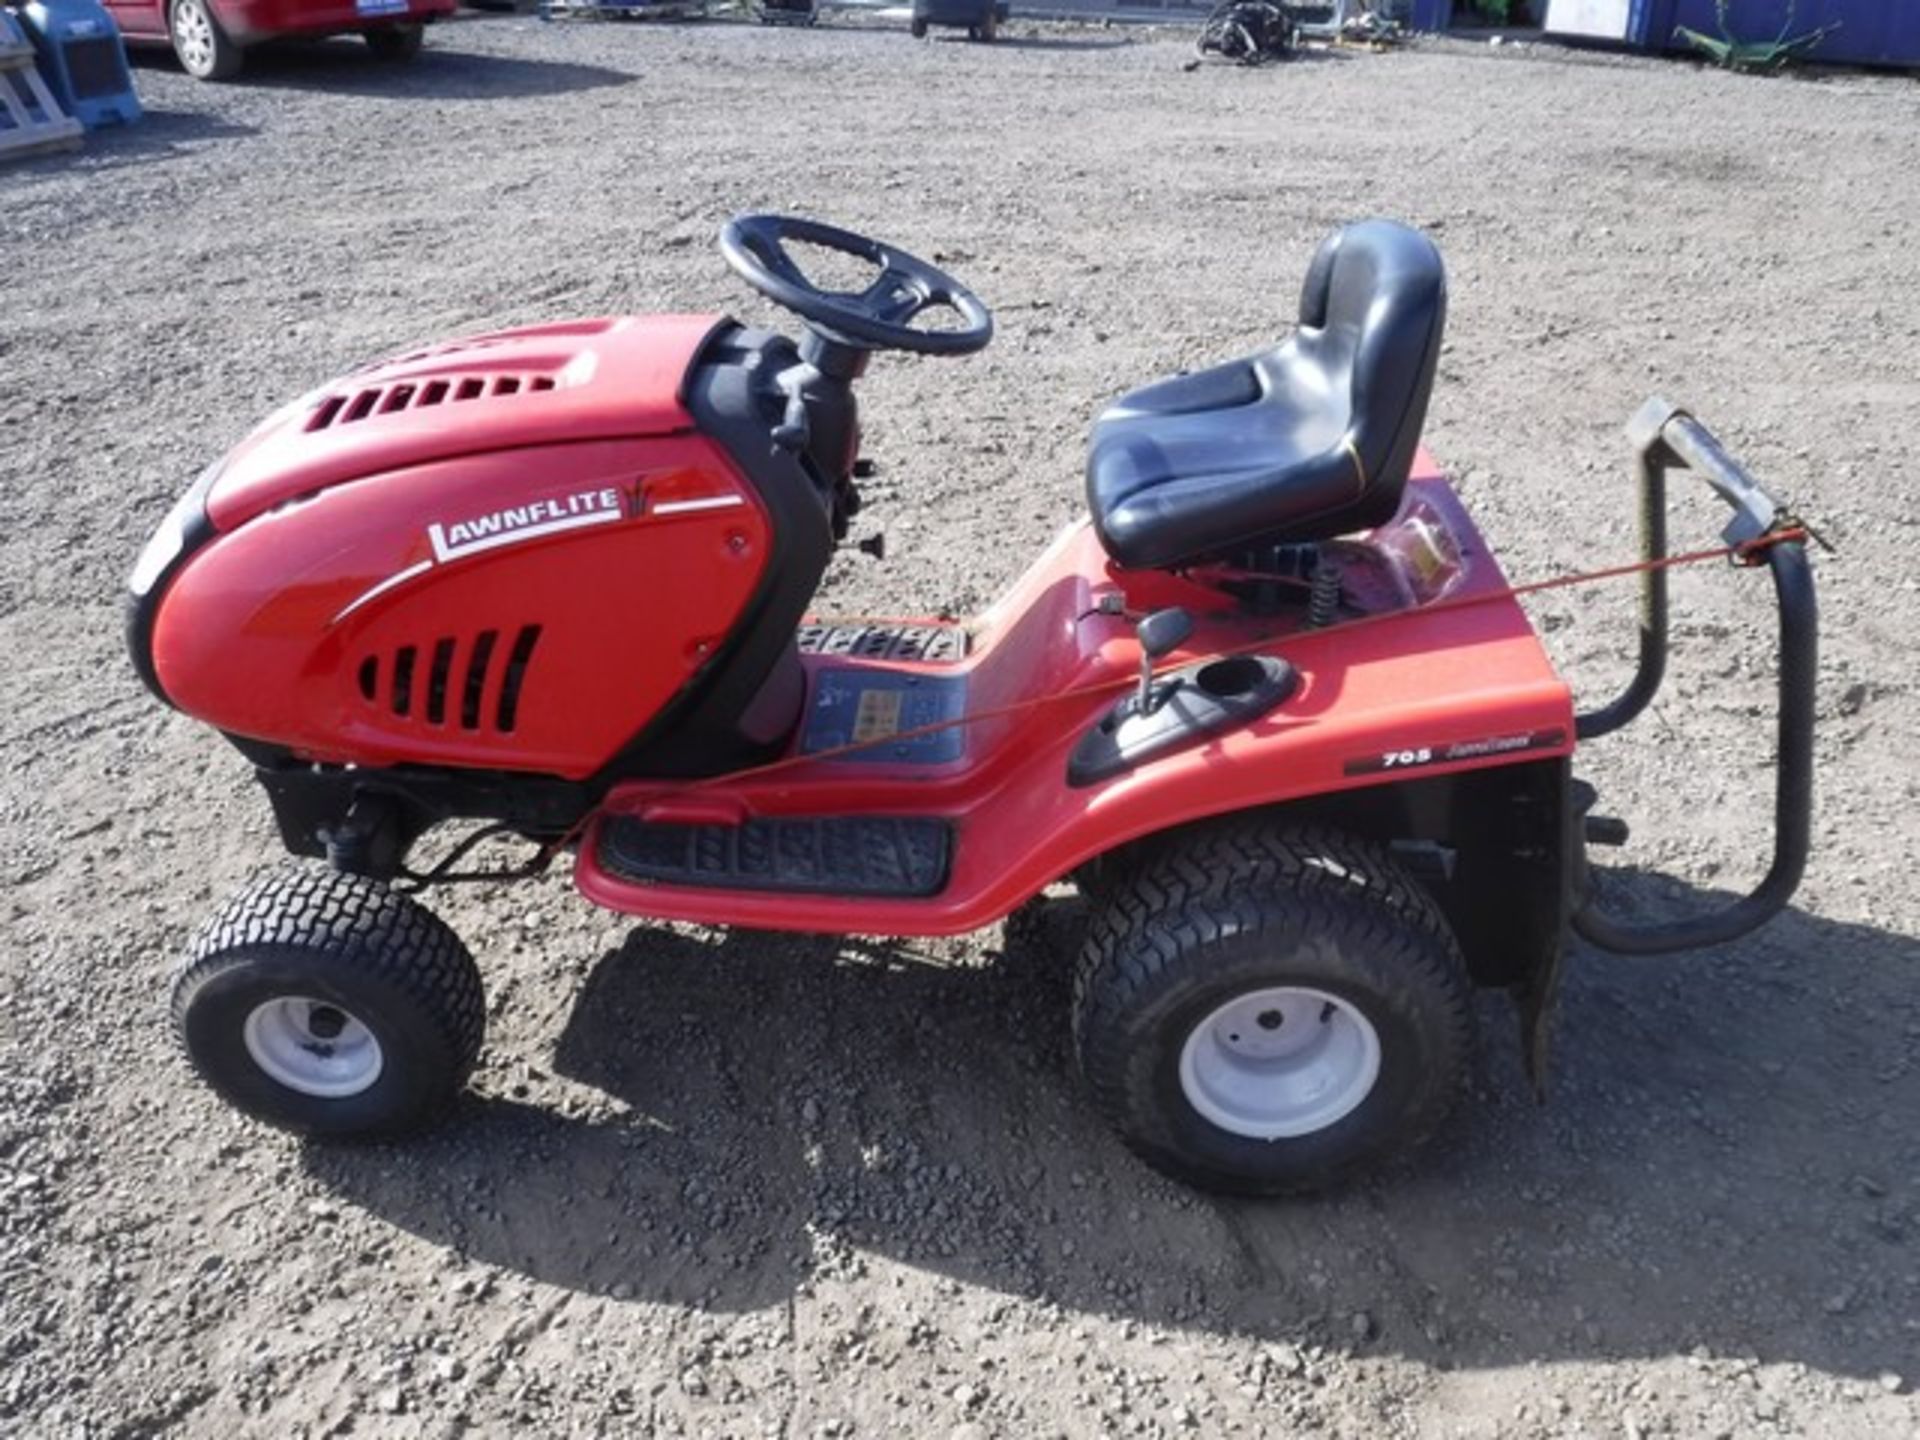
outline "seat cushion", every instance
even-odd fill
[[[1121,399],[1096,421],[1087,465],[1088,500],[1102,541],[1114,559],[1131,568],[1169,567],[1236,555],[1259,545],[1326,538],[1385,521],[1397,510],[1424,416],[1444,318],[1444,278],[1438,254],[1424,236],[1388,222],[1368,222],[1344,230],[1323,245],[1308,275],[1297,333],[1259,356],[1153,384]]]

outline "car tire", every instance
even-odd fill
[[[1463,1082],[1471,1041],[1470,988],[1457,944],[1434,900],[1381,849],[1334,831],[1230,823],[1175,835],[1149,845],[1095,910],[1076,980],[1073,1023],[1079,1064],[1097,1105],[1128,1145],[1157,1169],[1200,1188],[1274,1196],[1321,1189],[1428,1138],[1448,1112]]]
[[[924,19],[916,17],[910,21],[910,35],[916,39],[924,39],[928,32],[928,22]]]
[[[244,51],[230,38],[214,16],[208,0],[173,0],[168,12],[168,33],[174,52],[182,67],[193,78],[206,81],[227,80],[239,74],[244,64]]]
[[[404,63],[413,60],[421,51],[424,39],[424,26],[418,23],[404,23],[373,28],[362,33],[376,60],[388,63]]]
[[[472,958],[455,933],[431,911],[381,882],[303,864],[267,872],[230,900],[205,928],[173,984],[171,1012],[176,1036],[193,1067],[216,1092],[241,1111],[287,1131],[338,1138],[372,1138],[422,1129],[452,1102],[473,1068],[483,1040],[485,1015],[482,981]]]

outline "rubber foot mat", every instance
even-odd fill
[[[754,819],[740,825],[652,823],[630,818],[613,818],[602,829],[596,856],[603,869],[624,880],[724,889],[913,897],[936,895],[946,884],[952,840],[950,824],[943,819],[916,817]]]
[[[798,628],[797,639],[801,654],[927,663],[953,663],[965,658],[968,647],[968,632],[958,625],[899,625],[808,623]]]

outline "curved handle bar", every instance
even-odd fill
[[[1751,932],[1784,908],[1802,877],[1810,850],[1817,653],[1817,598],[1804,541],[1786,540],[1769,545],[1763,553],[1773,578],[1779,625],[1778,731],[1772,862],[1754,891],[1721,909],[1674,921],[1643,925],[1622,923],[1600,912],[1588,898],[1571,915],[1574,931],[1593,944],[1621,954],[1652,955],[1724,943]],[[1697,472],[1736,512],[1722,534],[1727,544],[1746,544],[1792,524],[1782,506],[1753,481],[1710,432],[1691,416],[1657,397],[1648,401],[1630,424],[1639,478],[1643,558],[1665,557],[1665,471],[1676,464]],[[1617,730],[1637,716],[1657,693],[1666,666],[1668,613],[1665,570],[1652,568],[1642,575],[1640,661],[1626,689],[1611,703],[1577,717],[1576,735],[1585,740]]]

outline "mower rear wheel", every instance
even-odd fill
[[[1256,1195],[1316,1190],[1427,1138],[1448,1112],[1462,1082],[1470,1047],[1469,984],[1456,942],[1435,902],[1384,850],[1336,832],[1239,822],[1168,836],[1118,873],[1097,904],[1076,981],[1074,1024],[1079,1062],[1098,1105],[1129,1146],[1158,1169],[1203,1188]]]
[[[477,1058],[484,1032],[484,997],[478,969],[460,939],[431,911],[377,881],[310,865],[268,872],[232,899],[208,924],[173,983],[172,1016],[176,1035],[195,1069],[222,1097],[247,1114],[291,1132],[343,1138],[373,1137],[415,1131],[437,1116],[461,1089]]]

